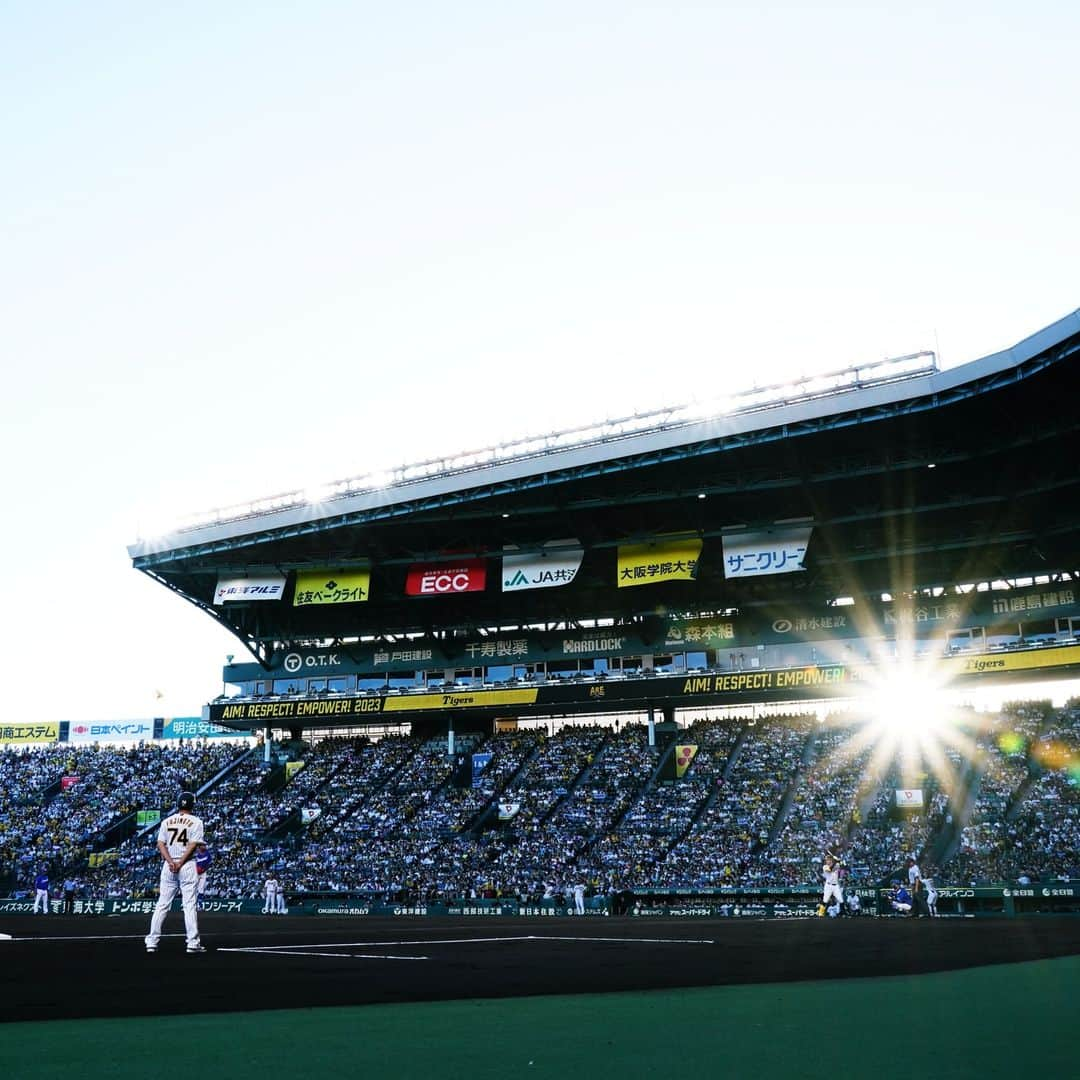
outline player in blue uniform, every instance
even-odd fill
[[[906,915],[911,913],[913,905],[912,895],[903,884],[898,884],[891,895],[890,900],[890,905],[895,912]]]
[[[209,848],[205,843],[198,846],[194,860],[198,877],[197,895],[198,907],[202,907],[202,898],[205,892],[207,884],[207,872],[213,857]]]
[[[36,892],[33,913],[39,913],[39,907],[42,914],[49,914],[49,878],[46,870],[41,868],[35,878],[34,883]]]

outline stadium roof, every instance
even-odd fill
[[[1067,571],[1080,567],[1080,480],[1077,459],[1080,317],[1079,310],[1006,350],[947,371],[939,371],[925,353],[732,396],[716,415],[702,416],[702,405],[659,410],[324,485],[317,493],[294,492],[207,514],[164,537],[140,540],[128,549],[135,566],[206,610],[249,643],[602,618],[633,619],[657,610],[717,610],[768,603],[781,594],[824,604],[837,595],[905,590],[957,582]],[[450,552],[490,559],[502,556],[504,544],[535,552],[547,541],[573,537],[586,549],[585,563],[572,587],[525,593],[486,593],[418,600],[403,595],[407,566]],[[212,604],[218,575],[371,566],[371,601],[342,610],[298,608],[282,603]],[[803,573],[742,581],[725,579],[720,556],[710,561],[709,542],[795,519],[814,526]],[[693,534],[707,541],[696,580],[618,591],[612,572],[616,547],[667,533]]]

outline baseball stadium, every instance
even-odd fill
[[[946,1077],[1077,1074],[1075,993],[1080,970],[1080,700],[1067,687],[1080,677],[1080,310],[1009,348],[947,370],[925,352],[404,465],[213,510],[129,546],[132,568],[230,631],[236,644],[222,671],[208,671],[202,715],[0,726],[0,1074],[179,1075],[192,1065],[162,1055],[175,1017],[213,1075],[357,1075],[539,1078],[616,1071],[628,1076],[826,1076],[845,1071]],[[145,936],[173,859],[160,844],[167,820],[192,808],[206,835],[194,939],[176,898],[160,939]]]

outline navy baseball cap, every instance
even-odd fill
[[[189,791],[185,791],[181,793],[179,801],[179,809],[188,811],[193,810],[195,803],[195,794]]]

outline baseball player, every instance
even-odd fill
[[[894,888],[890,895],[890,905],[894,911],[899,914],[906,915],[910,914],[912,910],[912,895],[904,885],[899,883],[894,883]]]
[[[287,915],[285,891],[285,882],[279,878],[276,883],[275,900],[275,910],[277,914]]]
[[[39,912],[39,906],[42,914],[49,914],[49,878],[46,870],[42,867],[39,871],[34,880],[35,890],[35,899],[33,911],[35,914]]]
[[[576,915],[584,915],[585,911],[585,905],[584,901],[585,895],[585,885],[580,882],[573,886],[573,893]]]
[[[908,890],[912,897],[913,912],[920,917],[926,902],[925,891],[921,871],[914,857],[908,857],[906,864],[908,880]]]
[[[163,859],[160,881],[160,895],[152,916],[150,931],[144,940],[147,953],[157,952],[164,921],[178,889],[181,895],[185,924],[187,953],[193,954],[206,952],[200,941],[197,918],[198,873],[194,858],[199,845],[204,843],[204,830],[202,821],[193,814],[195,795],[186,791],[180,795],[178,811],[163,820],[159,829],[157,847]]]
[[[937,908],[938,892],[935,885],[933,877],[928,877],[923,879],[923,884],[926,890],[925,900],[930,917],[937,917],[938,913]]]
[[[275,877],[271,875],[264,884],[264,903],[263,914],[269,914],[276,913],[276,897],[278,884]]]
[[[822,870],[824,885],[822,904],[828,909],[832,900],[839,906],[843,904],[843,894],[840,882],[839,862],[829,853],[825,858]]]

